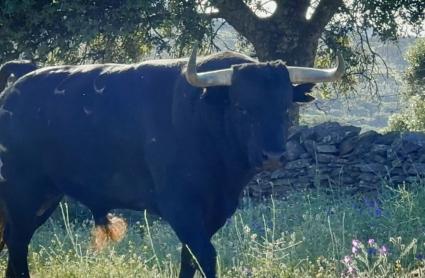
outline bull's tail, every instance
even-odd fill
[[[127,224],[123,218],[109,214],[108,214],[100,219],[95,219],[95,226],[92,231],[92,245],[94,250],[99,251],[103,249],[111,241],[117,242],[123,239],[126,233],[127,229]]]
[[[3,238],[5,226],[6,224],[6,214],[3,207],[0,202],[0,252],[2,251],[5,245],[4,238]]]

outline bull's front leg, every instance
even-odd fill
[[[181,264],[179,277],[193,277],[197,269],[195,260],[193,260],[191,252],[186,244],[182,244],[181,257]]]
[[[183,243],[182,250],[182,258],[180,271],[179,276],[181,278],[193,278],[196,270],[200,271],[202,275],[208,278],[212,278],[216,277],[216,252],[210,241],[202,243],[195,243],[187,244]]]
[[[210,240],[210,236],[206,229],[204,224],[205,222],[201,214],[202,208],[189,202],[185,202],[185,198],[176,198],[175,202],[170,200],[162,202],[163,204],[167,204],[165,210],[161,210],[161,214],[164,218],[171,226],[182,243],[180,278],[192,278],[197,270],[207,278],[216,278],[216,251]]]

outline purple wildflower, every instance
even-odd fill
[[[378,249],[380,255],[382,256],[386,256],[388,253],[388,249],[384,244],[382,247]]]
[[[355,239],[353,239],[352,242],[352,252],[353,254],[357,254],[359,250],[361,247],[361,242],[359,240]]]
[[[375,240],[373,239],[369,239],[368,241],[368,245],[371,246],[373,246],[375,244]]]
[[[364,198],[364,204],[365,206],[368,210],[370,214],[376,217],[381,217],[383,213],[382,208],[381,208],[379,203],[377,200],[373,199]]]
[[[361,242],[359,240],[355,239],[353,239],[352,242],[352,246],[358,248],[360,248]]]
[[[355,273],[355,269],[351,266],[349,266],[348,269],[348,273],[351,274]]]
[[[381,217],[382,215],[382,209],[378,207],[376,207],[375,210],[375,217]]]
[[[350,256],[345,256],[343,261],[348,265],[350,265],[352,262],[352,257]]]

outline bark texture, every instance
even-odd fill
[[[276,0],[277,8],[273,15],[267,18],[258,18],[251,9],[247,6],[243,0],[211,0],[211,2],[219,11],[216,16],[223,18],[231,25],[242,35],[252,43],[256,51],[259,61],[277,60],[278,59],[285,61],[288,65],[301,66],[313,66],[317,50],[319,38],[326,25],[343,4],[342,0],[321,0],[309,20],[306,17],[307,11],[310,5],[310,0]],[[294,123],[298,123],[298,106],[291,112]]]
[[[211,0],[211,2],[219,11],[216,16],[223,18],[254,45],[258,58],[263,61],[280,59],[286,61],[289,65],[309,66],[313,65],[315,55],[317,50],[318,40],[326,25],[337,11],[343,4],[342,0],[321,0],[310,19],[306,19],[307,11],[310,5],[310,0],[277,0],[277,9],[271,17],[265,18],[258,18],[251,9],[247,6],[243,0]]]

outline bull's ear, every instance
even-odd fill
[[[315,85],[314,83],[307,83],[305,84],[301,84],[293,87],[293,102],[297,102],[301,103],[310,102],[316,99],[307,93],[310,93],[312,89]]]

